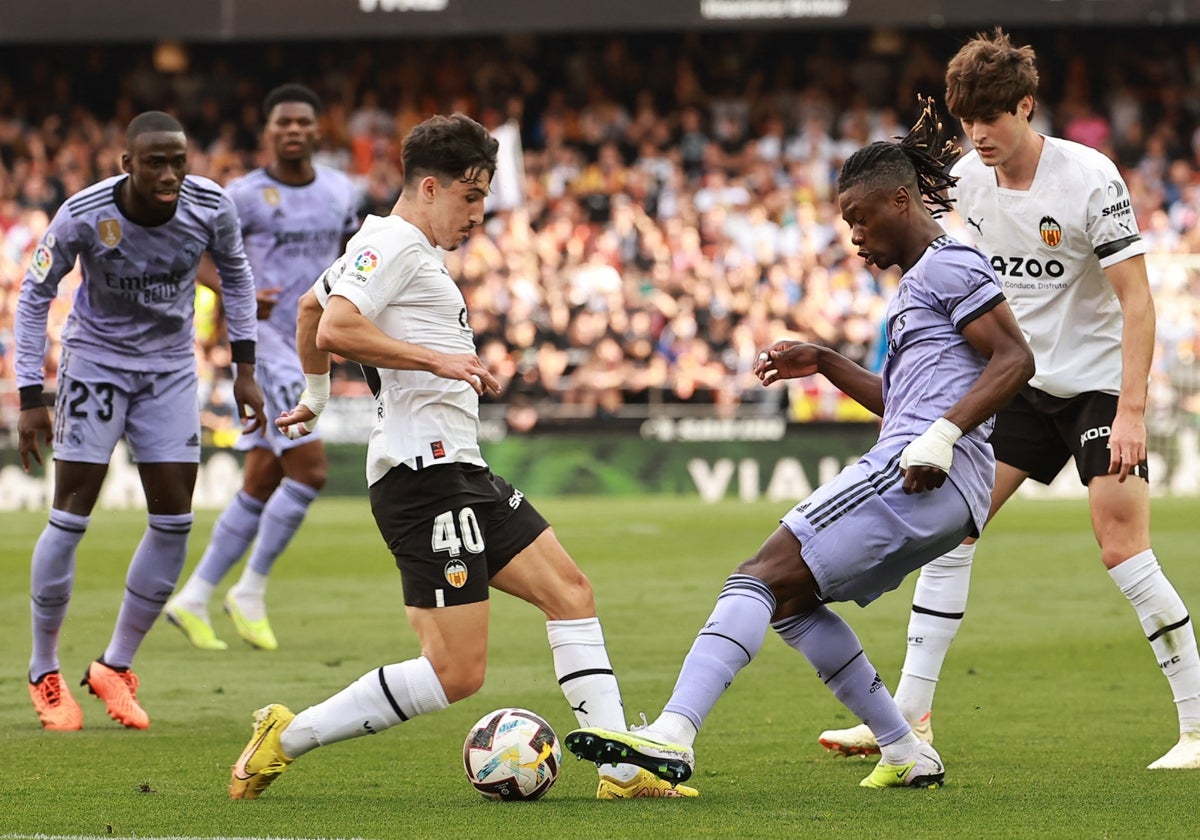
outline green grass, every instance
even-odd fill
[[[532,608],[501,595],[494,602],[489,677],[481,693],[441,713],[305,756],[258,802],[230,802],[224,790],[228,768],[248,737],[251,709],[273,700],[300,708],[324,698],[379,664],[407,659],[418,650],[404,617],[399,580],[362,499],[321,500],[272,579],[269,604],[282,649],[268,655],[240,644],[224,616],[214,616],[218,632],[233,644],[227,653],[196,652],[165,623],[154,629],[139,654],[140,698],[154,721],[147,732],[126,731],[105,716],[101,703],[77,689],[87,720],[82,733],[42,733],[24,688],[28,645],[28,556],[45,514],[0,514],[0,634],[0,835],[364,837],[374,838],[573,837],[735,838],[1196,837],[1200,772],[1149,773],[1143,767],[1175,743],[1176,719],[1169,692],[1131,610],[1101,567],[1082,502],[1015,502],[997,519],[981,548],[967,620],[947,661],[934,722],[949,784],[936,791],[868,791],[856,786],[870,764],[826,755],[814,741],[819,730],[852,722],[799,656],[770,635],[757,661],[743,671],[711,716],[697,743],[699,800],[597,803],[593,767],[569,759],[555,788],[538,804],[488,804],[469,788],[461,770],[460,743],[473,721],[492,708],[514,704],[535,709],[564,734],[575,723],[555,684],[542,619]],[[657,713],[670,692],[681,661],[727,573],[769,534],[784,506],[655,498],[542,500],[539,505],[593,581],[629,715]],[[108,642],[130,552],[144,527],[142,513],[97,514],[80,551],[76,587],[62,642],[63,673],[74,682]],[[1195,500],[1159,500],[1155,509],[1155,546],[1172,580],[1193,610],[1200,609]],[[912,581],[867,609],[841,606],[890,686],[898,674]],[[203,549],[215,513],[201,512],[192,543],[189,571]]]

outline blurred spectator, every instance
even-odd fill
[[[271,85],[291,78],[320,88],[326,100],[320,161],[349,172],[360,189],[363,212],[387,214],[400,190],[399,150],[405,131],[430,112],[463,108],[502,135],[516,156],[502,200],[490,202],[487,224],[446,261],[461,281],[482,357],[508,387],[493,408],[514,431],[529,431],[556,417],[638,416],[655,409],[732,413],[787,410],[793,419],[864,419],[818,378],[786,388],[763,389],[748,371],[758,348],[789,335],[822,342],[869,366],[881,363],[880,320],[898,276],[869,270],[856,256],[834,200],[837,172],[845,156],[866,142],[904,135],[917,90],[940,96],[942,61],[971,33],[877,31],[568,36],[459,43],[451,62],[430,38],[396,44],[190,45],[180,73],[156,72],[150,46],[94,49],[47,58],[40,49],[8,46],[10,74],[0,80],[0,419],[0,429],[15,426],[11,333],[12,308],[30,256],[64,194],[119,170],[125,122],[142,107],[178,112],[193,138],[192,171],[225,182],[259,163],[255,106]],[[1200,248],[1200,45],[1156,31],[1078,29],[1033,35],[1044,77],[1035,126],[1112,151],[1125,170],[1135,211],[1151,250],[1152,281],[1161,311],[1154,398],[1183,411],[1200,404],[1199,348]],[[228,352],[221,335],[219,298],[197,298],[197,349],[204,381],[211,384],[211,433],[217,438]],[[361,369],[335,359],[334,395],[369,395]],[[57,335],[69,305],[65,299],[52,313],[48,386],[57,364]]]
[[[202,441],[205,446],[213,446],[221,448],[231,448],[241,435],[242,429],[237,417],[235,402],[233,398],[232,381],[222,376],[209,390],[207,397],[201,407],[200,417],[202,434]]]

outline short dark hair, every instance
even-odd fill
[[[451,180],[474,180],[484,172],[494,175],[497,164],[498,143],[480,123],[461,113],[456,113],[450,116],[437,115],[427,119],[413,128],[405,138],[402,154],[405,184],[410,184],[422,177],[432,174],[443,182]]]
[[[142,134],[156,132],[185,133],[182,124],[174,117],[162,111],[148,111],[135,116],[127,126],[126,137],[126,149],[132,148],[135,139]]]
[[[918,97],[922,107],[921,116],[908,134],[897,142],[879,141],[869,144],[850,155],[843,164],[838,181],[839,192],[843,192],[860,183],[881,187],[907,186],[916,189],[935,218],[949,210],[952,203],[945,191],[958,180],[948,174],[948,169],[961,153],[961,149],[953,140],[947,140],[938,148],[942,128],[932,98]]]
[[[316,113],[320,113],[322,109],[322,103],[318,94],[310,88],[300,83],[286,83],[276,87],[269,92],[264,99],[262,109],[263,119],[267,120],[275,107],[282,103],[297,102],[310,105]]]
[[[979,33],[962,47],[948,63],[946,75],[946,106],[955,118],[973,120],[989,118],[1004,113],[1016,113],[1019,102],[1026,96],[1036,96],[1039,79],[1036,63],[1036,54],[1031,46],[1016,47],[1001,27],[996,27],[991,34]]]

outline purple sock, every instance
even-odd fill
[[[773,627],[785,642],[802,653],[817,670],[818,675],[843,704],[872,730],[880,746],[892,743],[907,733],[910,728],[875,669],[868,660],[854,630],[836,613],[823,604],[811,612],[774,622]]]
[[[664,711],[684,715],[698,730],[716,702],[740,669],[750,662],[760,649],[776,604],[773,594],[763,581],[749,575],[733,574],[726,580],[713,611],[698,635],[685,659],[669,702],[664,706]]]
[[[32,652],[30,663],[30,677],[35,680],[45,674],[60,669],[57,653],[59,634],[67,613],[75,571],[76,549],[88,526],[91,517],[71,514],[61,510],[51,509],[48,523],[36,543],[31,562],[31,600]]]
[[[285,549],[303,521],[309,506],[316,498],[319,491],[307,485],[285,478],[267,501],[262,510],[257,541],[248,562],[249,569],[259,574],[267,575],[277,558]]]
[[[186,559],[188,538],[194,515],[188,513],[179,515],[149,515],[147,529],[131,561],[127,574],[125,592],[112,637],[103,657],[103,662],[110,667],[127,668],[131,666],[134,655],[173,592]]]
[[[265,505],[243,491],[238,491],[234,498],[217,519],[207,546],[194,574],[215,587],[230,569],[239,561],[255,537]]]

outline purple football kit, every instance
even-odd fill
[[[243,248],[237,213],[231,200],[214,181],[190,175],[184,179],[174,216],[159,226],[145,227],[129,220],[117,205],[117,191],[126,176],[111,177],[79,192],[60,207],[34,254],[22,285],[17,314],[17,387],[43,384],[48,314],[61,282],[79,260],[82,278],[63,332],[55,417],[55,456],[58,460],[106,464],[123,434],[139,463],[199,462],[199,419],[193,325],[196,275],[202,252],[208,251],[219,269],[230,341],[256,340],[254,281]]]
[[[886,315],[888,349],[882,372],[885,411],[878,441],[872,449],[781,519],[801,543],[803,556],[819,586],[825,601],[855,601],[864,605],[898,586],[905,576],[928,560],[981,531],[987,519],[996,462],[987,440],[994,421],[990,419],[964,435],[956,445],[947,483],[937,490],[905,495],[899,465],[901,451],[949,410],[976,382],[987,362],[962,336],[961,329],[1005,299],[987,259],[978,251],[943,235],[934,241],[904,277]]]
[[[346,174],[317,164],[315,178],[306,185],[291,186],[274,179],[265,169],[258,169],[230,183],[226,189],[237,208],[246,251],[259,290],[274,289],[277,298],[269,317],[258,322],[256,378],[262,391],[267,416],[273,419],[296,404],[306,384],[296,349],[297,306],[299,298],[341,254],[344,240],[358,229],[357,190]],[[271,423],[265,436],[242,436],[236,447],[245,450],[255,447],[269,448],[276,453],[319,439],[319,428],[308,437],[292,441]]]

